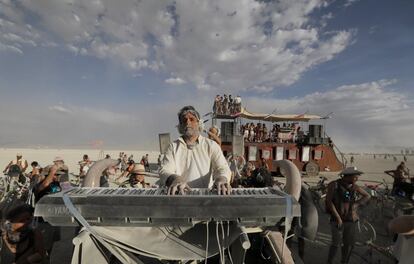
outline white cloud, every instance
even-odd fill
[[[84,121],[95,122],[100,123],[104,125],[117,125],[129,122],[135,120],[135,118],[126,114],[110,111],[103,109],[87,107],[82,107],[74,105],[68,105],[64,106],[60,104],[61,105],[54,105],[49,107],[48,109],[53,112],[64,113],[71,117],[75,117]]]
[[[0,104],[0,123],[7,124],[2,128],[0,142],[11,146],[16,142],[27,146],[33,143],[60,146],[65,145],[78,145],[98,138],[105,141],[105,146],[122,147],[128,146],[140,148],[157,149],[158,143],[157,133],[172,133],[172,138],[176,137],[177,112],[183,105],[194,105],[202,116],[211,111],[215,93],[200,91],[194,91],[190,93],[179,93],[174,89],[166,89],[163,95],[166,99],[145,94],[145,100],[137,99],[137,103],[128,103],[123,106],[106,104],[99,106],[84,106],[72,104],[61,103],[55,99],[47,97],[48,102],[57,102],[46,107],[39,107],[38,102],[34,103],[27,98],[16,113],[10,116],[10,110],[15,106],[13,100],[7,100]],[[397,80],[378,80],[373,82],[343,85],[327,91],[314,92],[302,97],[295,97],[284,99],[275,99],[269,96],[253,97],[248,96],[242,97],[242,103],[249,111],[256,112],[270,113],[277,109],[276,113],[302,114],[306,112],[323,116],[334,111],[333,118],[326,121],[328,135],[332,137],[335,143],[344,151],[350,151],[367,149],[367,146],[380,146],[384,148],[404,145],[408,147],[414,147],[412,141],[412,131],[414,131],[414,100],[409,96],[393,89],[398,86]]]
[[[361,1],[359,0],[346,0],[346,3],[345,1],[344,7],[348,7],[356,3],[357,2]]]
[[[51,106],[50,105],[49,110],[63,113],[72,113],[72,111],[60,105],[53,105],[55,106]]]
[[[20,54],[21,56],[23,53],[23,51],[17,47],[10,45],[4,44],[0,42],[0,51],[8,51]]]
[[[334,117],[328,121],[328,133],[344,150],[356,149],[360,150],[367,146],[372,146],[377,145],[386,147],[393,146],[401,146],[404,142],[408,143],[412,142],[412,132],[414,129],[414,101],[405,95],[395,91],[391,88],[396,82],[396,80],[380,80],[371,82],[358,84],[346,85],[341,86],[326,92],[317,92],[307,95],[302,98],[283,99],[283,100],[263,98],[245,98],[243,101],[250,111],[265,112],[272,112],[276,105],[279,113],[291,113],[298,114],[307,112],[323,116],[334,111]]]
[[[36,47],[38,45],[32,40],[28,40],[22,37],[12,33],[8,33],[3,35],[3,39],[7,40],[8,41],[17,43],[26,44]]]
[[[0,11],[13,26],[0,28],[0,33],[10,36],[6,45],[12,45],[21,39],[32,45],[45,46],[49,43],[56,43],[77,54],[92,56],[119,63],[134,74],[142,70],[162,71],[173,76],[177,76],[202,90],[223,89],[231,91],[247,90],[265,86],[269,90],[293,84],[310,68],[329,60],[342,51],[352,42],[353,34],[349,31],[338,31],[325,36],[323,29],[332,14],[323,15],[319,27],[310,22],[313,11],[324,8],[327,2],[323,0],[295,1],[285,0],[272,2],[251,0],[231,1],[214,0],[210,1],[137,1],[128,0],[119,2],[94,0],[86,2],[74,0],[69,2],[61,1],[36,1],[22,0],[21,5],[38,16],[40,21],[35,25],[26,26],[28,18],[21,8],[7,1],[1,5],[7,6],[7,11]]]
[[[178,77],[176,78],[170,78],[165,80],[165,84],[166,83],[174,85],[178,85],[185,84],[186,82],[186,81]]]

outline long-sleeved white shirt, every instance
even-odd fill
[[[230,169],[219,145],[213,141],[200,135],[197,140],[197,142],[193,147],[188,147],[183,138],[181,137],[171,143],[165,155],[161,165],[160,175],[161,179],[161,184],[164,185],[168,177],[173,174],[182,176],[189,186],[193,188],[204,188],[211,187],[213,183],[213,180],[220,176],[225,176],[230,182],[231,173]]]

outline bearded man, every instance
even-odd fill
[[[183,194],[191,188],[208,188],[213,186],[217,188],[219,194],[228,194],[230,191],[230,181],[231,173],[229,167],[220,147],[216,142],[200,135],[201,127],[200,116],[193,106],[185,106],[179,111],[178,116],[179,121],[178,130],[181,136],[170,145],[162,161],[160,173],[161,179],[161,183],[168,187],[168,192],[170,195]]]

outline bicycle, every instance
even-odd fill
[[[366,219],[362,217],[361,217],[357,224],[355,238],[355,245],[358,246],[365,246],[370,243],[372,243],[376,240],[377,236],[376,230],[375,229],[371,223]]]
[[[391,209],[394,205],[395,199],[390,196],[390,189],[385,181],[374,185],[365,184],[365,190],[372,196],[367,205],[366,208],[368,212],[365,212],[365,216],[369,221],[374,222],[379,220],[386,216],[389,218],[391,218],[395,216],[391,213],[387,215],[387,209]],[[385,186],[384,190],[379,189],[380,186]]]
[[[410,200],[404,197],[401,197],[397,196],[395,197],[394,197],[393,216],[393,217],[397,217],[403,215],[409,215],[413,214],[414,210],[414,203]]]
[[[7,187],[8,189],[9,182],[8,178],[10,178],[6,175],[4,175],[0,177],[0,201],[4,200],[3,199],[3,198],[7,192]]]
[[[29,181],[26,177],[24,183],[22,183],[17,180],[13,178],[9,179],[8,177],[6,180],[7,185],[0,201],[0,211],[5,212],[11,208],[18,203],[28,203],[28,205],[30,201],[29,182]]]
[[[374,258],[374,252],[380,253],[379,254],[383,257],[385,257],[391,261],[392,262],[396,264],[397,260],[393,253],[392,246],[384,247],[377,245],[372,242],[370,242],[366,244],[367,250],[362,254],[358,254],[354,251],[353,254],[359,257],[366,263],[372,264],[377,263],[381,263],[381,261],[376,258]]]

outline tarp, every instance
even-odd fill
[[[303,122],[307,122],[310,120],[318,119],[322,119],[322,117],[318,115],[301,114],[297,115],[293,114],[268,114],[256,113],[252,113],[248,111],[244,108],[243,109],[242,107],[241,112],[238,116],[243,118],[255,120],[259,120],[271,122],[287,122],[292,121]]]

